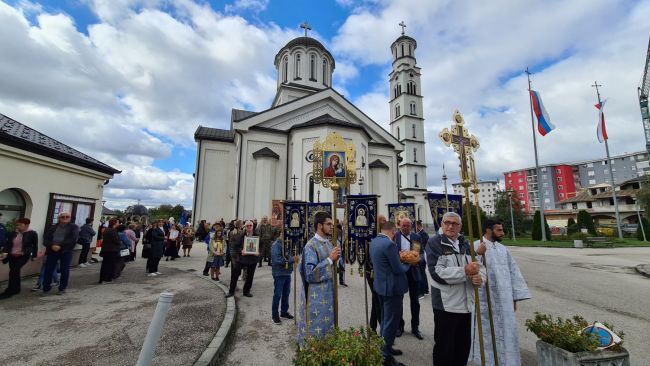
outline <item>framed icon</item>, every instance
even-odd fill
[[[324,178],[346,178],[346,152],[342,151],[323,151],[323,159],[322,163],[323,175]]]
[[[255,236],[246,236],[244,239],[244,244],[242,250],[242,254],[245,255],[259,255],[259,237]]]

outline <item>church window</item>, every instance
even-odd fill
[[[324,59],[323,62],[323,73],[322,80],[323,84],[327,86],[328,84],[328,79],[327,75],[328,71],[328,64],[327,60]]]
[[[416,115],[416,106],[415,102],[411,102],[410,105],[410,114],[412,115]]]
[[[401,88],[401,84],[398,83],[397,86],[397,92],[396,94],[397,96],[402,94]]]
[[[414,174],[414,186],[416,187],[420,186],[418,184],[418,174],[416,171]]]
[[[397,127],[397,135],[398,141],[401,137],[400,136],[400,129],[401,128]]]
[[[415,138],[416,138],[416,128],[415,124],[412,124],[412,137]]]
[[[409,82],[407,86],[407,92],[408,94],[417,95],[416,86],[416,85],[414,82],[410,81]]]
[[[417,148],[413,148],[413,158],[414,163],[417,163]]]
[[[402,176],[400,173],[398,177],[398,179],[399,177],[398,184],[401,188],[402,184]]]
[[[288,58],[289,57],[285,56],[283,62],[283,82],[285,82],[285,84],[288,80]]]
[[[295,75],[295,79],[301,79],[301,72],[300,68],[301,60],[301,55],[298,53],[295,58],[295,72],[294,70]]]
[[[400,116],[400,106],[398,103],[395,108],[395,118],[396,118]]]
[[[394,89],[394,97],[396,98],[398,96],[397,91],[397,86],[395,86]]]
[[[401,48],[402,58],[404,55],[404,43],[403,45],[402,43]]]
[[[316,64],[315,66],[316,60],[316,56],[313,54],[311,54],[310,57],[310,80],[312,81],[316,81]]]
[[[412,56],[412,46],[413,45],[409,44],[409,56]]]

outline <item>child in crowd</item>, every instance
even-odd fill
[[[223,239],[222,230],[219,224],[214,225],[215,230],[214,235],[211,242],[212,242],[211,249],[213,253],[213,261],[211,267],[211,278],[216,281],[219,281],[220,269],[224,264],[225,247],[225,243]]]

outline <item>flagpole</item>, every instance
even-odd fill
[[[615,208],[616,220],[618,235],[619,239],[624,239],[622,234],[619,208],[615,188],[614,177],[612,169],[612,162],[609,151],[607,138],[604,138],[607,159],[609,167],[610,182],[612,189],[612,194]],[[599,85],[595,80],[595,83],[591,86],[596,88],[597,95],[599,108],[599,116],[602,115],[602,103],[598,87],[603,85]],[[604,122],[599,118],[599,124]]]
[[[541,226],[542,242],[547,240],[546,236],[545,223],[544,206],[540,192],[541,182],[541,178],[538,160],[538,152],[537,148],[535,127],[532,102],[531,87],[530,73],[527,67],[525,73],[527,74],[528,84],[529,97],[532,131],[534,148],[535,162],[535,166],[537,177],[537,188],[538,198],[540,205]]]

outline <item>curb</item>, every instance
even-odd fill
[[[237,314],[237,308],[234,296],[226,299],[226,308],[224,320],[218,330],[214,337],[207,347],[198,359],[193,365],[196,366],[212,366],[217,365],[217,361],[224,351],[228,343],[228,341],[232,339],[231,335],[235,329]],[[213,283],[222,290],[226,295],[227,289],[223,284],[209,280],[209,282]]]
[[[635,265],[635,270],[640,274],[646,277],[650,278],[650,273],[643,268],[644,267],[649,265],[637,265],[636,267]]]

